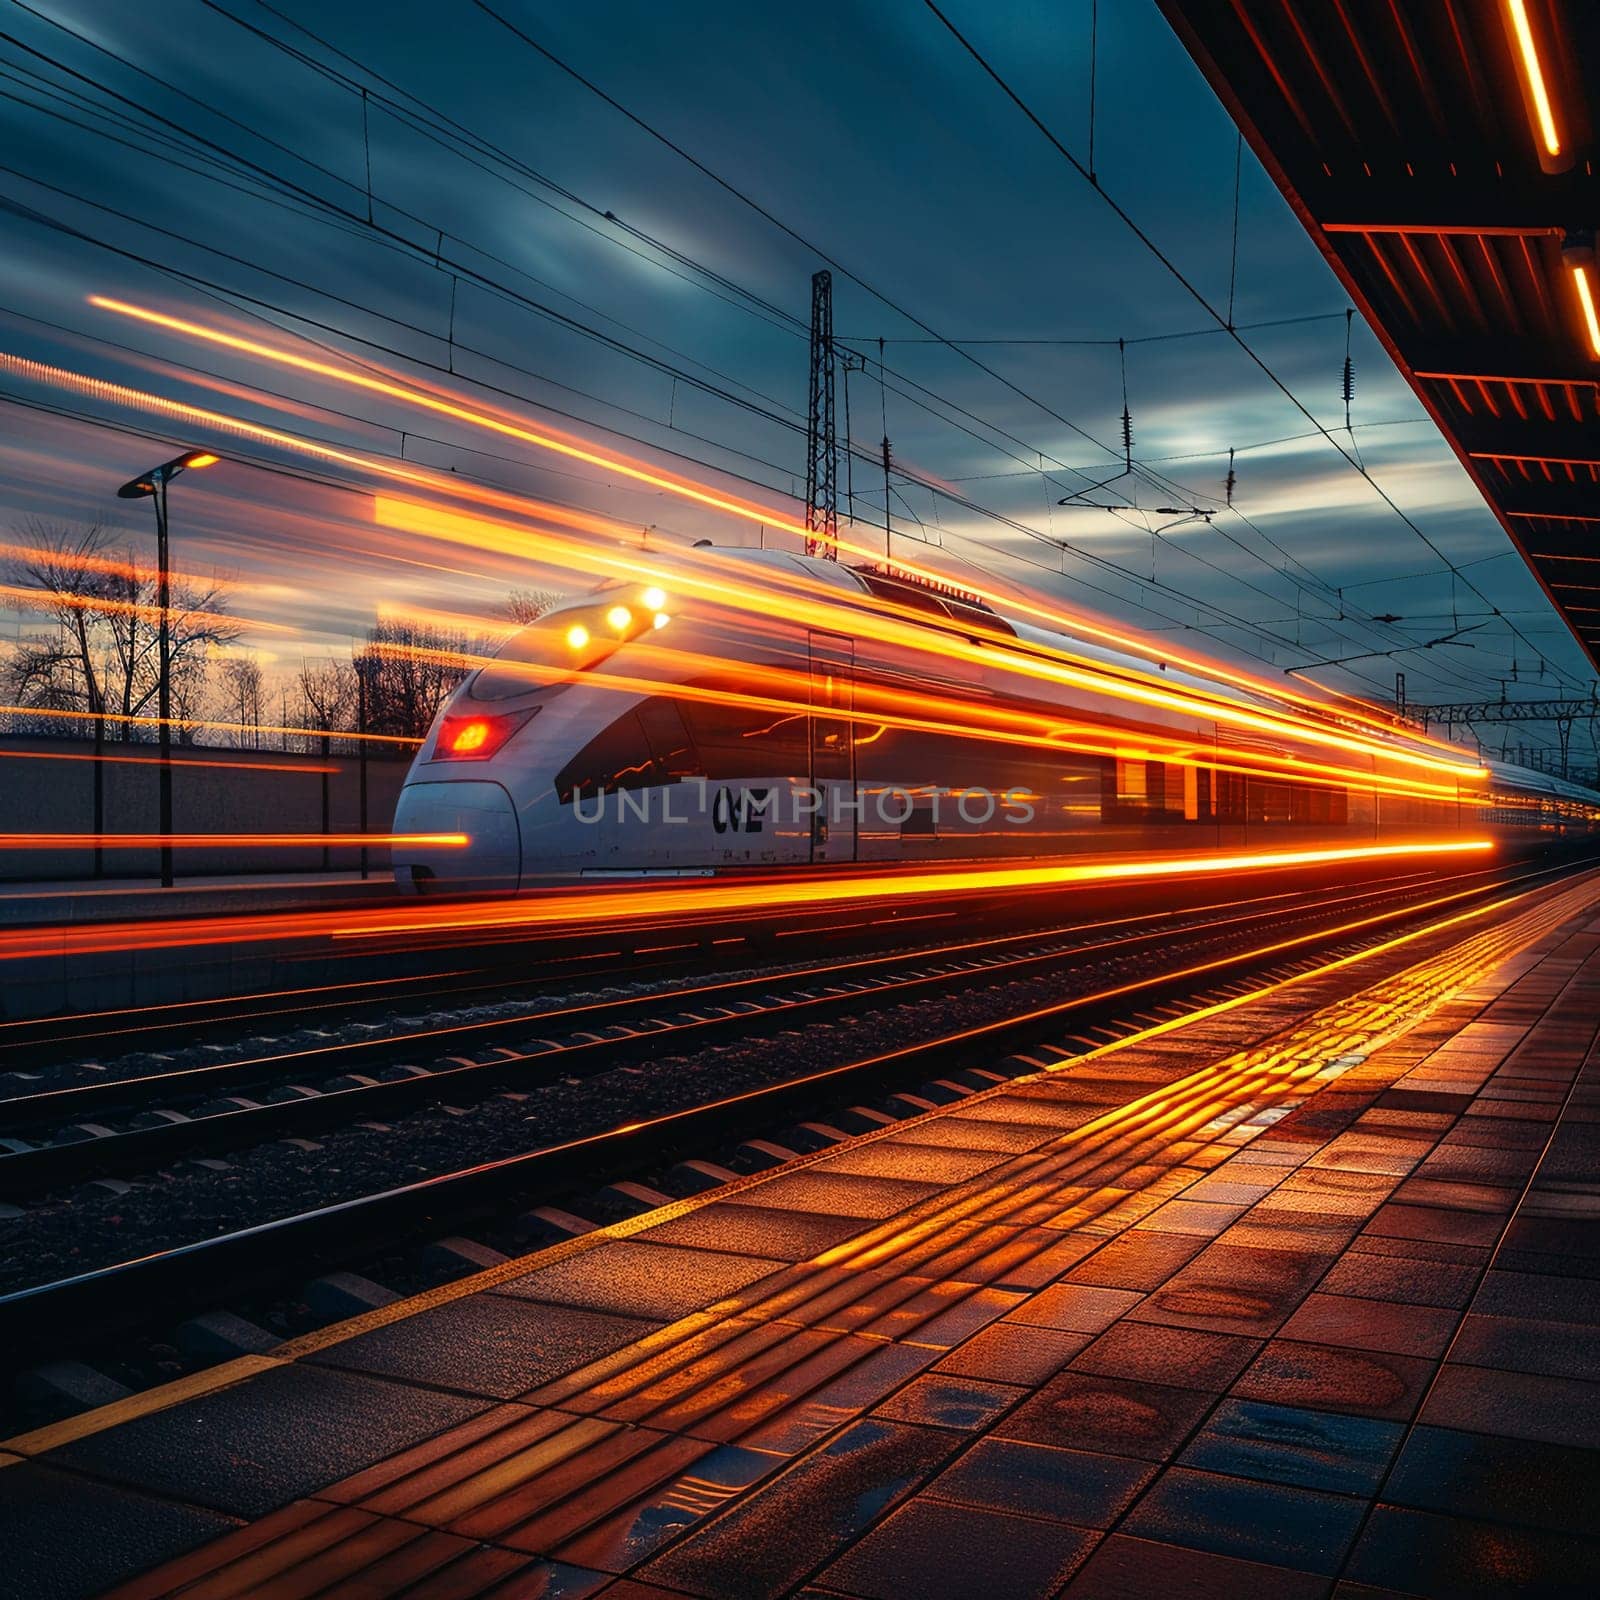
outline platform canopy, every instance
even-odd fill
[[[1592,662],[1600,666],[1600,287],[1594,256],[1600,201],[1594,117],[1600,117],[1600,3],[1579,0],[1159,0],[1165,14],[1455,451]]]

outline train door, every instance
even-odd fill
[[[810,688],[810,783],[816,810],[811,820],[810,858],[813,863],[854,861],[857,851],[857,827],[853,728],[848,716],[853,709],[854,641],[839,635],[813,632],[808,635]]]

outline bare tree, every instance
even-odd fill
[[[322,754],[329,753],[331,734],[354,729],[358,687],[355,667],[349,663],[331,659],[303,662],[295,683],[298,705],[297,713],[302,725],[321,730]]]
[[[330,659],[303,663],[297,681],[302,716],[306,725],[321,728],[320,751],[324,759],[331,753],[331,733],[351,730],[357,702],[358,686],[356,669],[352,664]],[[328,772],[325,765],[321,777],[321,831],[326,836],[330,823],[330,788]],[[321,862],[325,870],[331,866],[331,851],[324,845]]]
[[[261,731],[263,673],[259,662],[250,656],[235,656],[222,661],[219,674],[229,719],[239,723],[238,744],[243,749],[247,739],[246,729],[253,729],[253,742],[256,749],[261,749]]]
[[[566,597],[557,591],[537,589],[514,589],[509,594],[503,608],[505,616],[511,621],[520,625],[530,624],[545,613],[562,603]]]
[[[119,557],[111,554],[111,535],[97,524],[79,528],[33,520],[17,531],[28,553],[10,562],[6,581],[37,593],[35,608],[54,618],[54,630],[25,638],[3,667],[4,688],[13,702],[42,709],[79,710],[95,718],[97,740],[106,730],[99,719],[116,713],[115,733],[125,740],[141,736],[127,719],[147,714],[159,691],[159,620],[156,572],[131,550]],[[171,588],[169,657],[175,694],[188,702],[180,716],[196,716],[211,649],[236,640],[242,629],[226,615],[225,587],[180,578]]]
[[[354,664],[365,685],[366,727],[370,732],[412,738],[425,736],[440,706],[474,666],[474,657],[482,653],[467,635],[385,618],[368,631],[367,642],[354,653]]]

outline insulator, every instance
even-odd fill
[[[1347,355],[1344,360],[1342,370],[1342,400],[1348,406],[1354,399],[1354,374],[1353,359]]]
[[[1233,497],[1237,481],[1234,466],[1234,459],[1235,453],[1234,449],[1230,448],[1229,455],[1229,468],[1224,484],[1227,505],[1231,507],[1233,502]]]

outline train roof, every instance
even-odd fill
[[[890,601],[924,613],[945,626],[964,621],[1044,647],[1069,643],[1074,654],[1118,671],[1146,675],[1154,665],[1167,682],[1238,702],[1242,696],[1248,703],[1282,712],[1287,697],[1276,697],[1267,689],[1254,690],[1212,679],[1151,657],[1122,651],[1077,636],[1011,619],[977,594],[952,585],[926,580],[891,566],[854,566],[788,551],[734,546],[713,546],[717,556],[804,577],[846,591]],[[1498,781],[1524,791],[1589,803],[1600,802],[1600,793],[1556,776],[1502,761],[1481,758],[1482,764]],[[1371,729],[1340,715],[1337,705],[1320,708],[1328,723],[1369,733]],[[1398,741],[1417,744],[1398,726],[1390,735]],[[1307,707],[1297,702],[1294,713],[1304,715]],[[1462,756],[1470,759],[1474,753],[1456,746]]]

